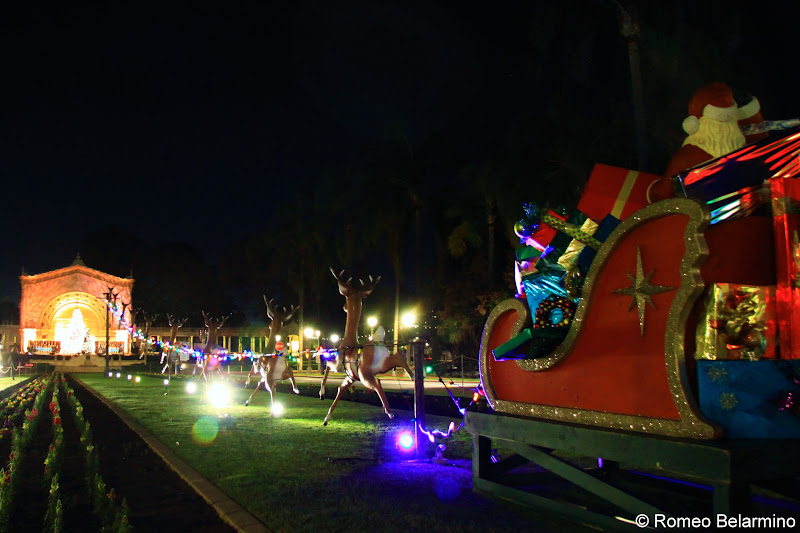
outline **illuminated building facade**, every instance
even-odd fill
[[[70,355],[82,353],[105,353],[107,309],[106,295],[110,287],[117,298],[116,303],[119,308],[132,302],[131,294],[134,280],[130,278],[120,278],[87,267],[78,255],[71,266],[41,274],[20,276],[21,288],[20,317],[20,346],[22,350],[40,354],[54,354]],[[130,333],[111,312],[109,316],[109,352],[130,353]],[[130,323],[130,310],[126,307],[122,321]]]

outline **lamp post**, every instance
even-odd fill
[[[618,10],[621,35],[626,39],[628,48],[631,77],[632,92],[634,109],[635,140],[638,160],[638,169],[646,168],[648,158],[647,151],[642,82],[639,48],[639,43],[641,30],[635,8],[629,1],[625,7],[619,0],[612,0]]]
[[[114,293],[114,287],[108,287],[108,292],[104,293],[103,294],[106,300],[106,335],[105,358],[105,371],[107,375],[109,368],[109,357],[110,315],[109,311],[110,311],[111,300],[116,301],[119,295]]]
[[[311,327],[306,327],[304,330],[304,334],[306,338],[311,339],[316,339],[316,344],[315,351],[318,351],[320,343],[320,337],[321,333],[320,330],[316,330]],[[309,367],[310,365],[310,356],[309,358]],[[301,358],[303,355],[301,352]]]
[[[416,322],[416,316],[414,312],[409,311],[403,314],[401,318],[401,329],[407,329],[414,326]],[[411,361],[409,356],[412,352],[407,349],[406,361],[410,365]],[[393,369],[393,376],[396,376],[396,369]],[[400,342],[398,340],[397,350],[400,346]]]
[[[374,329],[378,322],[378,319],[374,316],[372,316],[367,319],[367,322],[370,328],[370,340],[374,339],[373,338],[374,333]]]

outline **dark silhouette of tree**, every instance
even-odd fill
[[[20,315],[19,304],[7,300],[0,302],[0,324],[6,325],[13,324],[20,324]]]

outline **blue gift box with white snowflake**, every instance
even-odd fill
[[[760,360],[756,361],[708,360],[697,360],[699,402],[702,413],[711,421],[721,426],[726,438],[800,438],[800,360]]]

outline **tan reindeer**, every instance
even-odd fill
[[[171,365],[174,365],[174,374],[179,373],[180,356],[180,346],[176,345],[177,331],[184,325],[187,320],[187,318],[180,320],[170,314],[167,314],[168,323],[171,329],[170,334],[170,339],[167,346],[167,351],[162,354],[161,363],[165,363],[160,374],[164,374]]]
[[[150,342],[149,332],[153,322],[158,319],[158,314],[150,315],[145,311],[141,309],[137,309],[135,313],[136,315],[141,314],[144,321],[144,329],[141,337],[137,339],[137,345],[139,352],[139,359],[143,359],[146,358],[148,346]],[[134,327],[134,331],[138,331],[135,325]]]
[[[321,399],[324,395],[324,383],[332,366],[335,370],[343,367],[346,377],[338,389],[337,394],[324,420],[324,426],[328,423],[335,408],[345,390],[353,385],[355,381],[361,381],[368,389],[376,391],[386,414],[390,419],[395,417],[390,410],[386,395],[376,375],[401,366],[412,376],[414,375],[400,352],[390,353],[386,346],[373,341],[360,345],[357,337],[357,333],[362,310],[362,302],[372,291],[380,279],[369,276],[367,283],[359,280],[358,286],[352,283],[352,277],[343,282],[344,269],[338,275],[331,268],[332,274],[337,281],[340,293],[345,297],[344,309],[347,314],[345,330],[336,358],[327,365],[320,392]]]
[[[245,386],[249,385],[250,379],[255,370],[261,375],[261,379],[257,384],[252,394],[245,403],[246,407],[258,391],[262,381],[266,390],[270,393],[271,401],[272,415],[275,416],[275,381],[289,379],[294,393],[299,394],[293,371],[287,362],[285,357],[278,354],[270,355],[275,349],[277,336],[281,330],[283,325],[288,322],[300,307],[291,306],[288,310],[284,306],[280,311],[273,306],[273,300],[269,300],[264,296],[268,317],[271,321],[270,328],[270,334],[265,347],[265,354],[254,361],[254,366],[247,378]]]
[[[208,330],[208,337],[206,346],[204,350],[204,358],[202,366],[202,377],[207,381],[209,372],[216,370],[222,375],[222,370],[220,360],[213,352],[213,348],[218,331],[222,328],[228,317],[227,316],[221,319],[217,319],[209,315],[202,311],[205,324]]]

